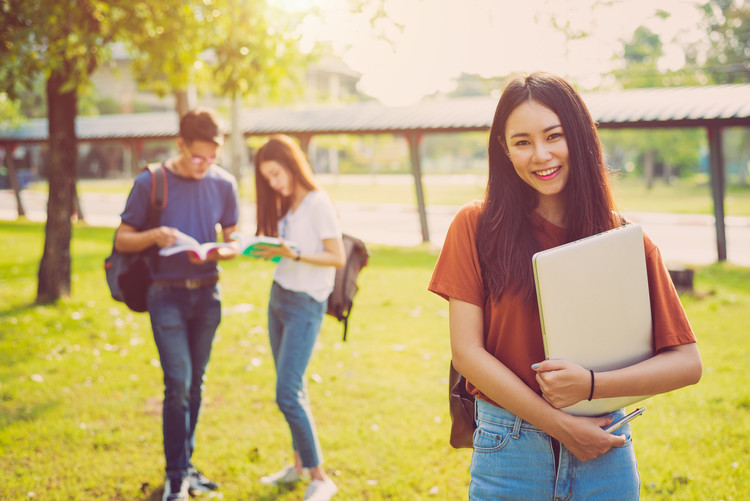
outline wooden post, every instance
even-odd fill
[[[723,157],[722,132],[721,127],[715,126],[710,126],[707,128],[708,136],[710,163],[711,185],[714,209],[718,261],[725,261],[727,257],[724,204],[725,192],[725,173]]]
[[[422,134],[413,132],[405,134],[409,144],[411,165],[415,185],[422,236],[422,242],[429,242],[429,231],[426,213],[426,207],[423,189],[421,167],[421,162],[420,147],[423,136]]]

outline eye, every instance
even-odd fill
[[[518,147],[525,146],[529,144],[530,144],[528,140],[524,139],[521,139],[516,141],[511,145]]]
[[[552,141],[564,137],[563,133],[561,132],[553,132],[555,133],[551,133],[548,137],[548,140]]]

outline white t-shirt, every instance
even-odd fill
[[[324,252],[323,239],[342,237],[338,214],[331,200],[325,192],[317,190],[308,193],[294,212],[290,210],[279,222],[278,229],[280,237],[294,243],[303,254]],[[332,266],[319,266],[284,258],[277,265],[273,279],[285,289],[308,294],[319,302],[326,301],[333,289],[336,269]]]

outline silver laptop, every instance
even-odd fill
[[[606,371],[630,366],[653,356],[651,315],[642,229],[639,225],[632,224],[537,253],[532,258],[546,359],[565,359],[595,371]],[[649,396],[634,396],[585,400],[561,409],[573,415],[598,416],[637,402]]]

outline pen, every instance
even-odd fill
[[[611,433],[615,431],[635,418],[641,415],[645,409],[645,407],[640,407],[604,428],[603,428],[605,432]]]

